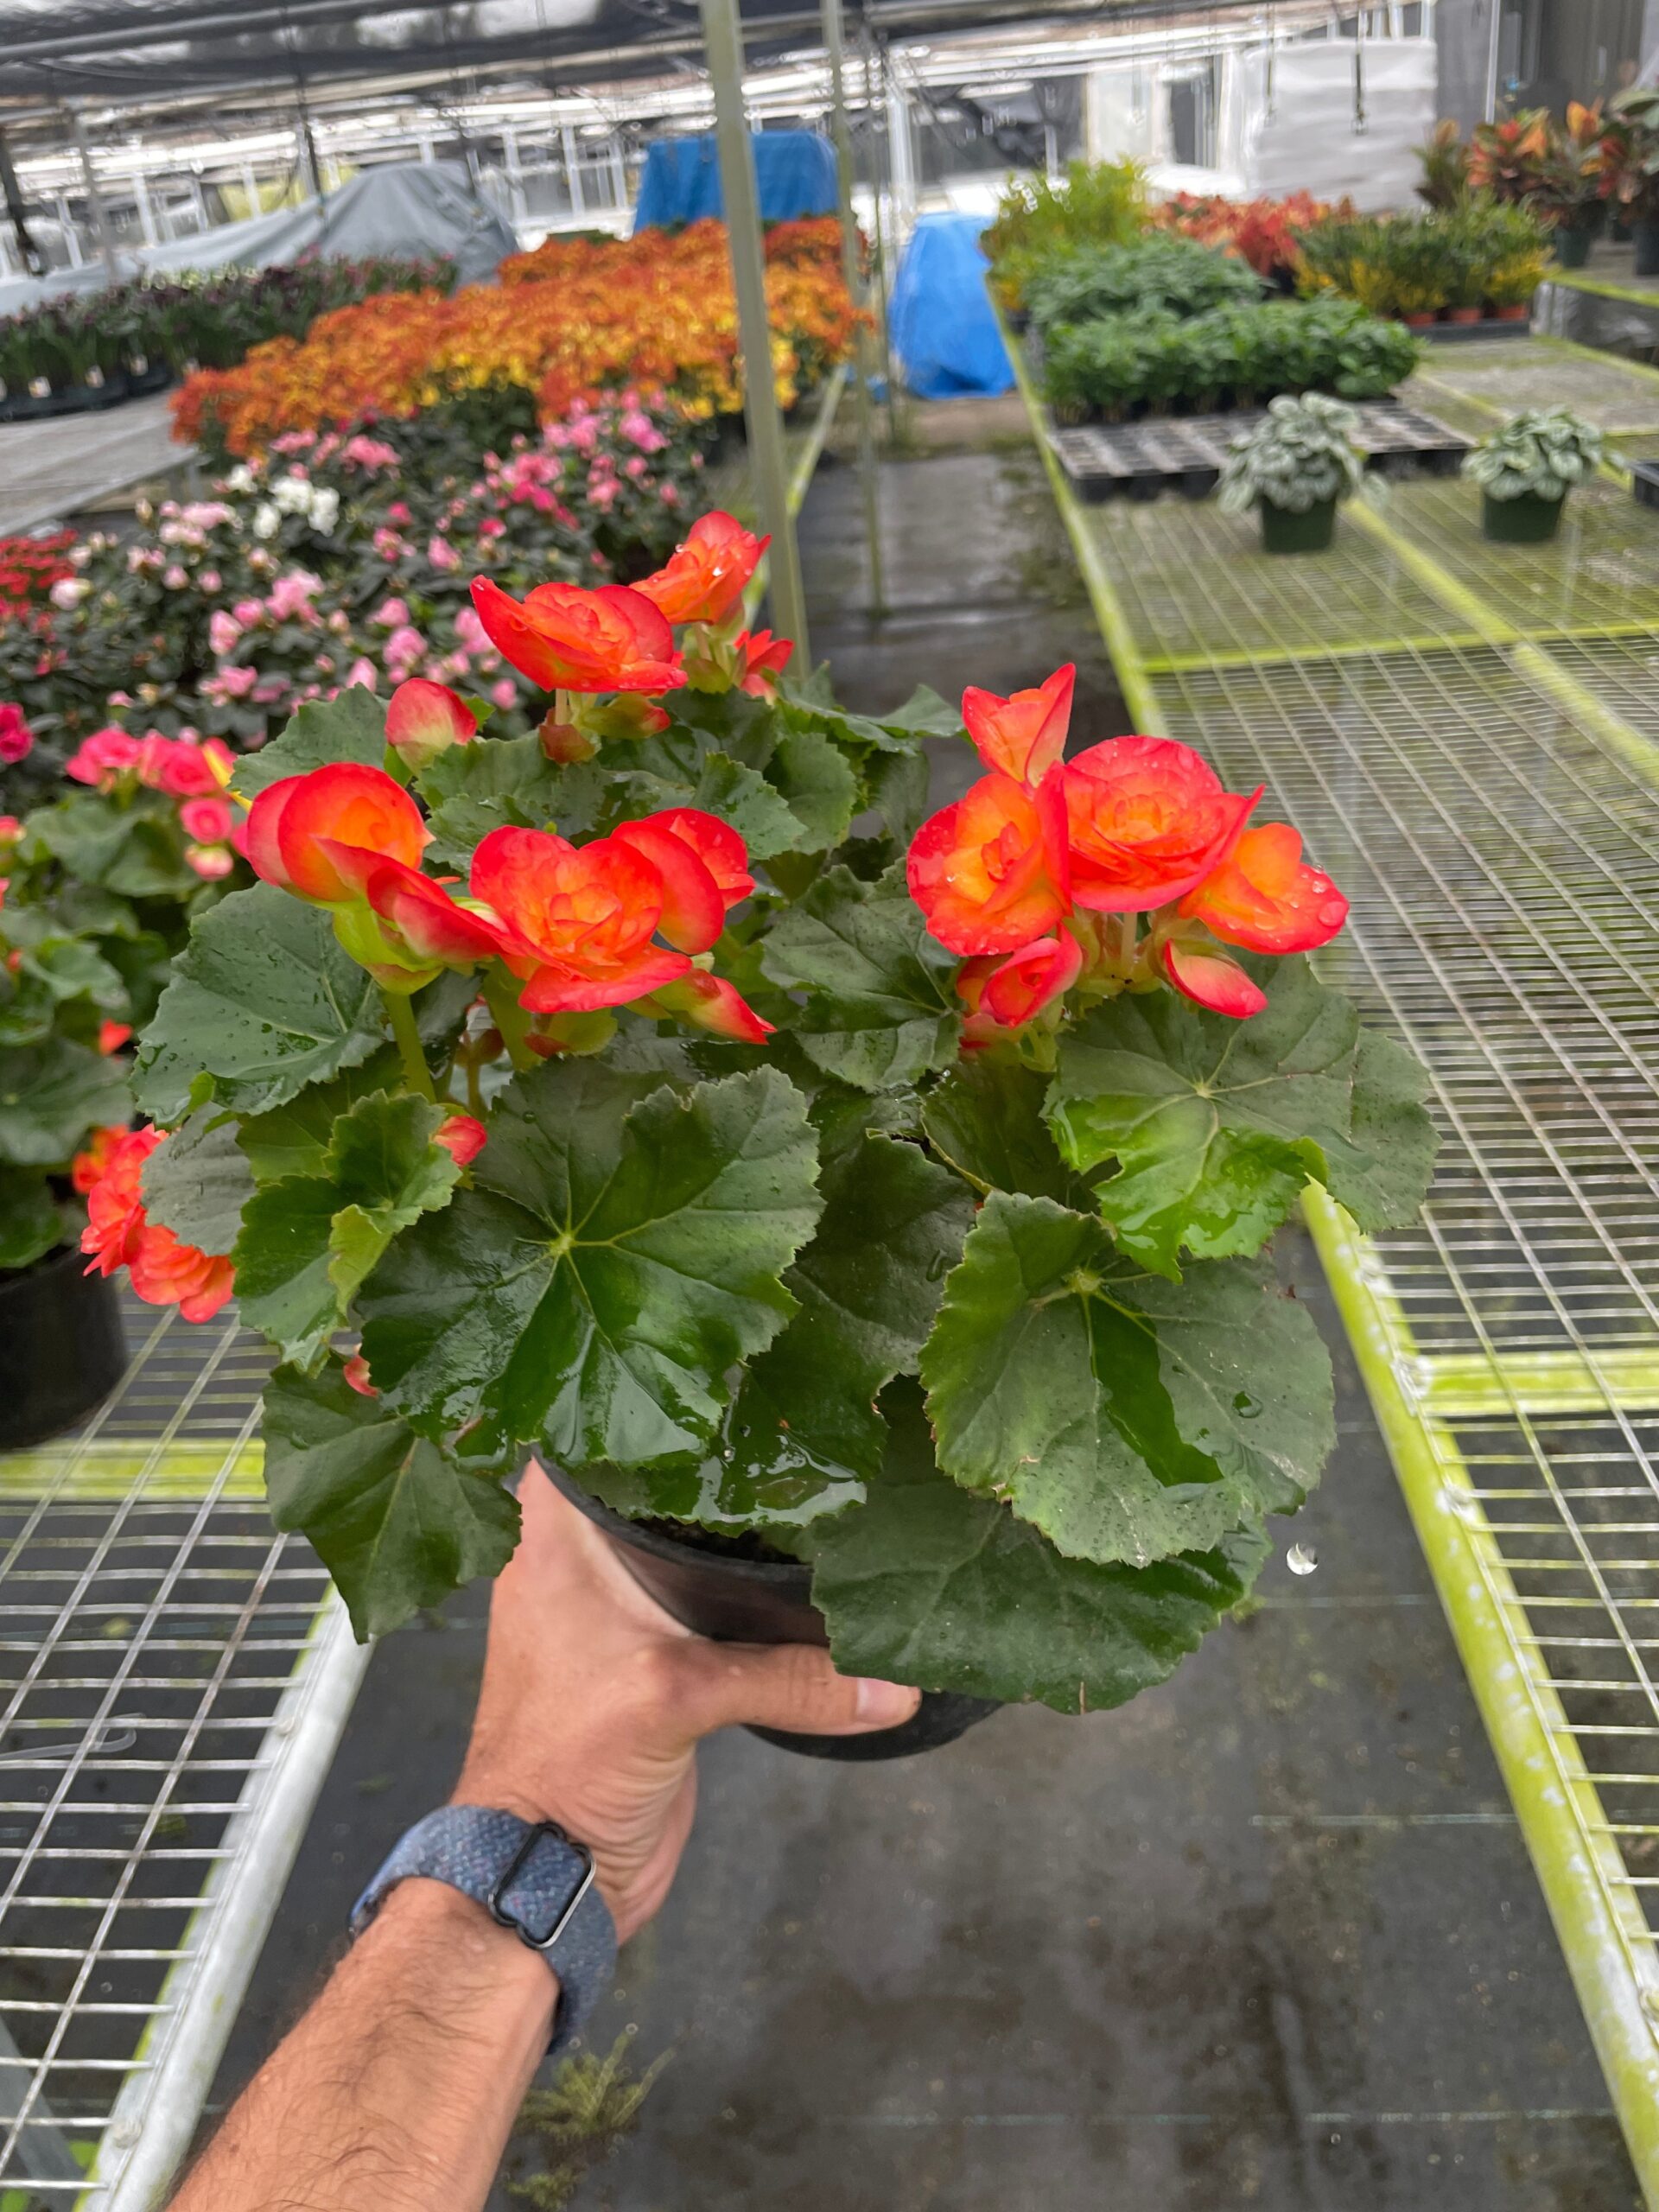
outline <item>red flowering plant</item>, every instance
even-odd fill
[[[482,706],[426,681],[312,704],[232,778],[256,883],[202,914],[138,1051],[137,1103],[164,1136],[142,1165],[143,1223],[232,1268],[241,1313],[279,1353],[264,1406],[265,1474],[277,1522],[309,1534],[366,1634],[505,1561],[517,1540],[511,1474],[530,1454],[614,1510],[808,1562],[838,1663],[939,1690],[1098,1708],[1158,1680],[1243,1597],[1265,1551],[1264,1516],[1298,1505],[1331,1443],[1330,1371],[1312,1321],[1272,1287],[1259,1248],[1314,1180],[1371,1227],[1413,1211],[1430,1149],[1414,1066],[1312,976],[1300,952],[1340,926],[1342,898],[1280,829],[1179,746],[1129,738],[1064,762],[1071,671],[1011,701],[970,690],[961,714],[925,692],[884,718],[851,715],[741,623],[761,542],[716,514],[640,588],[475,589],[480,621],[503,655],[550,696],[533,735],[496,736]],[[964,798],[927,820],[924,737],[957,738],[965,720],[988,771]]]

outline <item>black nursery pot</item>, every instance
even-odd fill
[[[0,1451],[22,1449],[43,1442],[86,1417],[114,1389],[125,1367],[126,1355],[115,1287],[102,1275],[86,1275],[84,1256],[72,1246],[57,1251],[29,1268],[0,1274]]]
[[[810,1599],[810,1568],[795,1560],[753,1559],[700,1546],[690,1530],[684,1539],[631,1521],[605,1506],[559,1472],[549,1476],[563,1495],[605,1533],[627,1571],[677,1621],[711,1640],[768,1644],[798,1643],[827,1648],[829,1640],[823,1617]],[[950,1744],[997,1708],[997,1701],[953,1693],[927,1691],[912,1719],[899,1726],[851,1737],[796,1733],[753,1726],[749,1732],[772,1745],[807,1756],[839,1761],[869,1762],[904,1758]]]

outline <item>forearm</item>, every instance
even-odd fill
[[[172,2212],[474,2212],[484,2204],[517,2113],[549,2038],[556,1986],[546,1963],[461,1895],[434,1881],[401,1883],[295,2031],[255,2078],[175,2200]]]

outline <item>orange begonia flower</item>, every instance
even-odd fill
[[[794,650],[792,640],[774,637],[771,632],[763,630],[753,633],[741,632],[734,642],[734,652],[741,658],[741,671],[737,687],[747,695],[767,700],[776,699],[778,689],[777,680],[785,669]]]
[[[701,516],[665,566],[633,588],[652,601],[670,623],[704,622],[720,625],[734,612],[771,540],[755,537],[729,514],[716,510]]]
[[[387,708],[386,741],[413,769],[418,770],[441,753],[455,745],[469,742],[478,733],[478,716],[455,692],[430,680],[416,677],[405,680],[393,690]]]
[[[474,1116],[456,1110],[448,1114],[434,1135],[433,1141],[448,1152],[461,1167],[467,1166],[482,1149],[487,1140],[487,1131],[483,1122]]]
[[[385,988],[406,994],[420,988],[444,968],[465,971],[504,952],[505,932],[490,918],[456,901],[445,887],[402,862],[379,860],[363,874],[361,903],[334,910],[334,930],[343,946]],[[329,840],[319,842],[326,856],[335,857]]]
[[[505,926],[507,963],[524,984],[519,1003],[531,1012],[589,1011],[626,1003],[685,975],[692,964],[683,952],[664,950],[651,942],[665,903],[662,875],[647,855],[616,838],[604,838],[580,849],[551,833],[505,826],[488,834],[474,854],[470,887]]]
[[[199,1323],[213,1318],[230,1298],[235,1287],[230,1258],[208,1255],[179,1239],[170,1230],[148,1222],[140,1185],[145,1160],[163,1141],[161,1131],[147,1127],[124,1133],[107,1148],[102,1173],[87,1191],[88,1224],[81,1236],[81,1249],[92,1256],[86,1273],[109,1275],[125,1264],[135,1294],[149,1304],[177,1304],[184,1319]]]
[[[430,835],[416,803],[393,778],[377,767],[339,763],[271,784],[255,798],[246,823],[246,857],[261,878],[317,904],[337,905],[359,901],[366,871],[387,858],[414,868]]]
[[[674,650],[670,622],[642,591],[619,585],[590,589],[556,582],[535,587],[521,604],[486,577],[478,577],[471,586],[474,604],[486,635],[508,662],[545,689],[587,693],[632,692],[657,694],[682,686],[686,679]]]
[[[747,850],[740,836],[715,817],[695,809],[677,809],[619,825],[613,836],[643,854],[657,868],[662,880],[663,902],[658,926],[669,943],[685,954],[710,950],[722,932],[727,908],[753,890],[753,880],[747,872]]]
[[[1302,840],[1293,827],[1270,823],[1247,830],[1224,861],[1180,903],[1180,914],[1202,921],[1217,937],[1230,944],[1265,953],[1285,954],[1313,950],[1334,938],[1347,918],[1348,902],[1329,877],[1301,861]]]
[[[1037,785],[1063,754],[1071,709],[1076,674],[1074,664],[1067,664],[1049,676],[1039,688],[1017,692],[1006,698],[971,686],[963,693],[963,720],[985,766],[1027,784]]]
[[[1225,791],[1213,772],[1192,749],[1174,741],[1129,734],[1090,748],[1062,768],[1070,842],[1072,894],[1077,905],[1103,912],[1148,911],[1183,897],[1214,870],[1232,848],[1262,791],[1243,798]]]
[[[1236,1019],[1246,1019],[1262,1012],[1268,1003],[1266,995],[1236,963],[1217,946],[1199,941],[1172,938],[1165,943],[1160,957],[1167,977],[1180,993],[1209,1010]]]
[[[694,966],[685,976],[656,991],[639,1003],[640,1011],[682,1020],[732,1041],[760,1044],[775,1027],[756,1014],[729,982]]]
[[[912,895],[925,914],[933,937],[950,950],[964,955],[1016,951],[1052,929],[1071,910],[1062,772],[1056,766],[1034,791],[1007,776],[993,773],[982,779],[958,801],[924,822],[911,845],[906,874]]]
[[[1064,930],[1022,948],[1001,963],[984,981],[981,998],[982,1007],[1004,1027],[1019,1027],[1038,1017],[1064,995],[1076,981],[1082,967],[1082,950],[1076,938]]]

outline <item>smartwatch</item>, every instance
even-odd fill
[[[594,1882],[593,1853],[550,1820],[533,1824],[500,1809],[452,1805],[432,1813],[405,1833],[359,1897],[349,1919],[352,1939],[360,1936],[394,1885],[412,1876],[443,1881],[484,1907],[494,1920],[544,1957],[558,1980],[559,1993],[550,2053],[559,2052],[578,2031],[613,1974],[618,1944],[613,1919]]]

